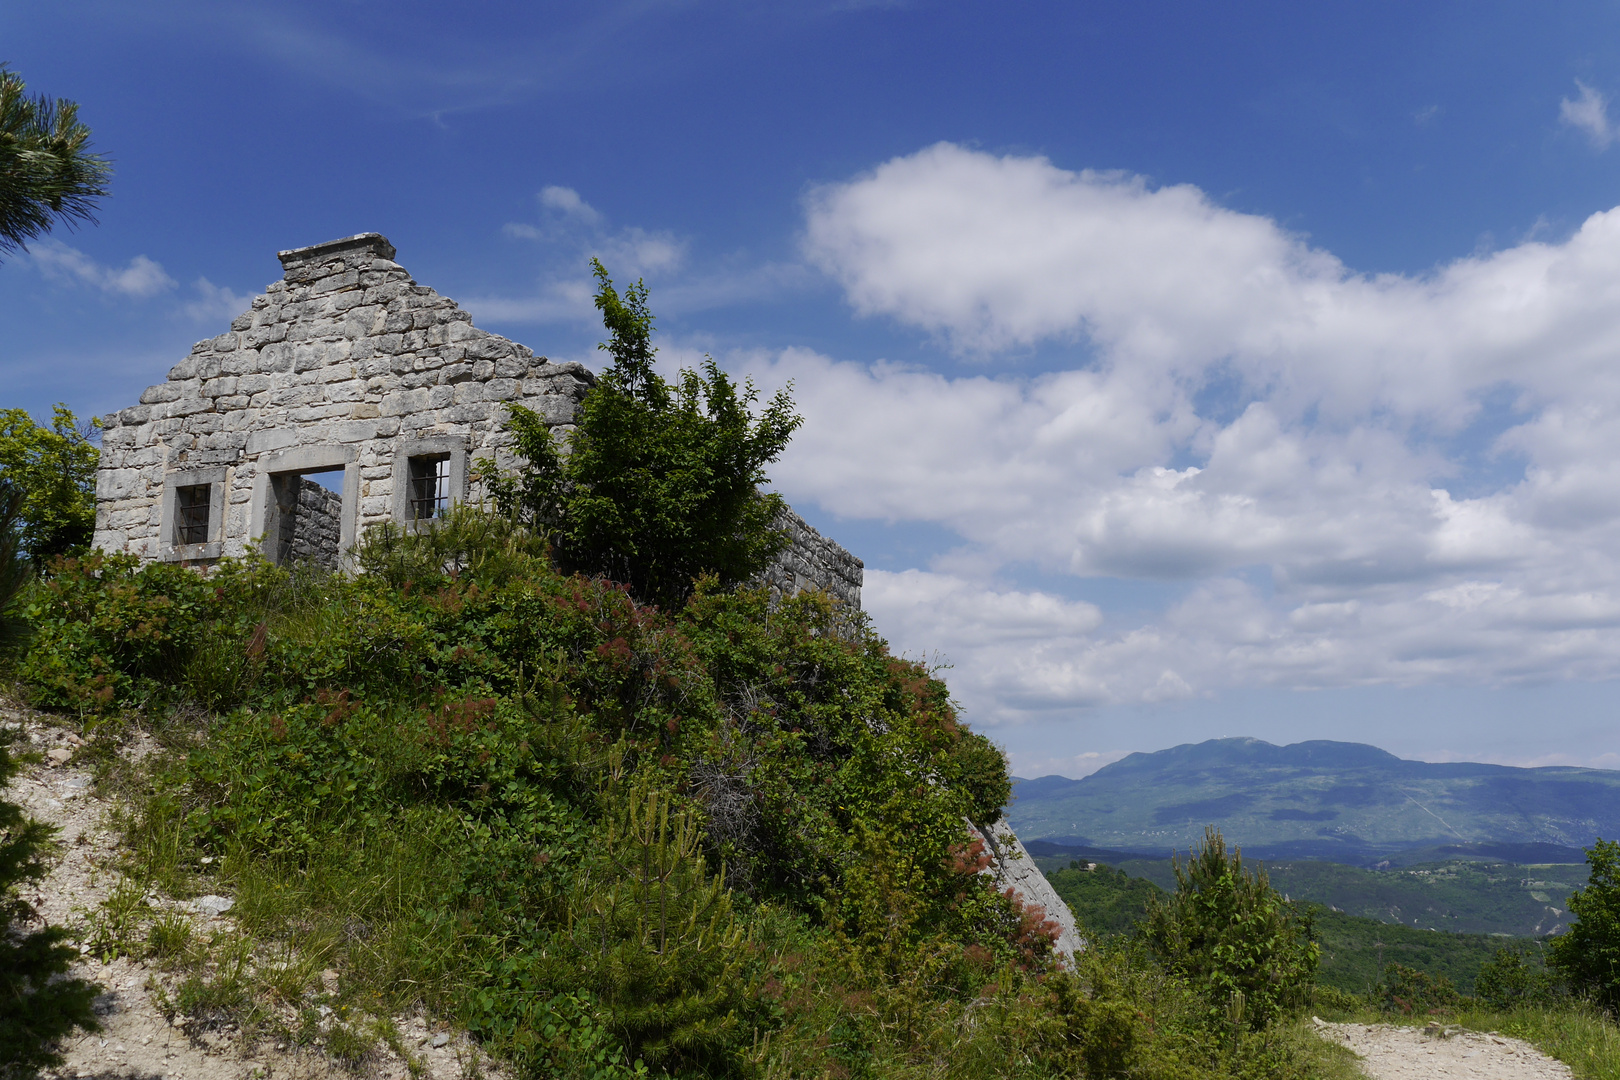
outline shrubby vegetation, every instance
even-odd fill
[[[1298,1071],[1309,1060],[1283,1030],[1234,1042],[1200,985],[1132,950],[1093,950],[1074,974],[1057,970],[1038,921],[979,877],[961,822],[995,820],[1009,790],[999,753],[959,721],[944,685],[820,595],[769,606],[761,591],[720,591],[711,577],[674,613],[636,602],[622,585],[558,571],[534,535],[503,517],[463,509],[429,534],[377,536],[361,553],[368,573],[346,578],[255,562],[227,562],[209,576],[102,554],[59,562],[27,599],[34,634],[19,669],[37,704],[68,711],[105,745],[134,723],[150,725],[167,749],[138,770],[108,761],[108,780],[133,797],[131,872],[139,889],[234,892],[237,916],[263,956],[291,947],[343,973],[332,1003],[372,1017],[420,1003],[461,1022],[532,1075],[690,1075],[1222,1075]],[[317,968],[217,960],[195,966],[173,1005],[199,1023],[272,1021],[275,1002],[310,1009]],[[131,910],[107,925],[100,945],[188,961],[177,932]],[[301,1037],[332,1039],[314,1021]]]
[[[126,799],[127,878],[89,922],[85,943],[103,956],[136,953],[169,970],[163,1003],[191,1033],[226,1024],[307,1045],[360,1066],[376,1041],[399,1042],[389,1017],[419,1007],[462,1024],[523,1075],[583,1077],[1291,1077],[1313,1073],[1325,1050],[1291,1021],[1308,994],[1313,956],[1307,925],[1213,835],[1142,943],[1098,944],[1070,972],[1056,965],[1044,919],[992,887],[963,822],[994,823],[1011,792],[1001,753],[962,722],[944,684],[921,664],[894,656],[863,618],[814,593],[773,604],[747,581],[782,540],[770,530],[778,505],[755,486],[798,422],[784,394],[754,417],[752,388],[740,392],[712,365],[667,387],[652,370],[644,289],[620,299],[598,266],[615,363],[589,398],[566,457],[519,411],[512,420],[533,468],[497,485],[499,512],[464,507],[420,533],[374,530],[359,549],[360,575],[228,559],[207,573],[99,553],[56,558],[21,595],[16,680],[30,702],[78,726],[101,757],[101,784]],[[185,919],[144,905],[148,893],[230,892],[238,932],[202,938]],[[114,750],[138,730],[159,747],[136,762]]]

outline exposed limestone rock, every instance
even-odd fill
[[[1046,879],[1009,825],[1002,821],[985,830],[968,823],[971,835],[984,842],[991,861],[982,873],[994,874],[1000,890],[1011,889],[1027,908],[1039,908],[1058,925],[1059,933],[1052,946],[1064,964],[1072,967],[1075,954],[1085,948],[1072,912]]]

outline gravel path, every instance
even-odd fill
[[[1465,1031],[1450,1033],[1434,1024],[1429,1029],[1388,1025],[1328,1023],[1315,1018],[1316,1029],[1322,1037],[1346,1047],[1361,1058],[1361,1068],[1374,1080],[1573,1080],[1568,1066],[1541,1053],[1528,1043],[1496,1034]]]
[[[393,1017],[410,1061],[382,1048],[352,1072],[314,1047],[301,1048],[267,1039],[245,1039],[239,1030],[199,1030],[178,1016],[171,1023],[154,999],[166,976],[150,964],[121,957],[106,965],[87,955],[75,973],[106,988],[96,1004],[104,1030],[67,1040],[65,1067],[45,1073],[48,1080],[351,1080],[358,1076],[389,1080],[436,1080],[502,1080],[502,1073],[462,1033],[450,1031],[420,1015]],[[78,768],[74,756],[83,743],[67,730],[0,700],[0,725],[22,727],[32,751],[45,753],[45,761],[22,772],[3,793],[6,799],[22,806],[30,816],[58,826],[62,853],[50,876],[25,895],[50,924],[75,927],[103,902],[120,881],[118,839],[107,826],[112,803],[94,797],[89,770]],[[229,915],[213,913],[205,902],[157,901],[164,906],[192,912],[194,932],[204,935],[233,928]],[[138,757],[151,748],[138,739],[122,748],[124,754]]]

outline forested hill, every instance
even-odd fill
[[[1362,862],[1412,849],[1436,849],[1435,858],[1470,854],[1516,862],[1580,861],[1580,849],[1598,837],[1620,837],[1620,771],[1565,767],[1524,768],[1474,763],[1432,763],[1404,760],[1371,745],[1313,740],[1280,747],[1257,739],[1229,738],[1130,755],[1078,781],[1058,776],[1016,781],[1009,819],[1022,837],[1148,853],[1187,849],[1212,824],[1252,854]]]

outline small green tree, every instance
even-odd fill
[[[26,817],[19,806],[0,799],[0,1078],[27,1077],[39,1068],[62,1064],[58,1041],[76,1029],[99,1030],[92,1003],[100,988],[87,980],[66,977],[79,953],[67,943],[68,931],[58,927],[28,928],[37,921],[37,912],[20,896],[20,887],[43,878],[55,828]],[[0,790],[20,768],[9,747],[13,732],[0,730]]]
[[[794,413],[787,388],[778,392],[756,418],[751,410],[759,395],[750,380],[740,390],[710,357],[699,372],[683,369],[672,385],[655,371],[646,286],[639,281],[620,295],[600,262],[592,260],[599,287],[595,300],[611,339],[601,346],[614,360],[582,403],[577,428],[566,446],[558,446],[543,418],[521,406],[512,406],[509,427],[529,467],[515,478],[482,473],[502,511],[520,516],[549,540],[562,569],[604,576],[628,585],[635,596],[669,609],[683,605],[699,576],[713,573],[725,588],[754,578],[787,541],[773,524],[784,505],[779,495],[762,493],[765,465],[778,459],[803,419]]]
[[[93,440],[97,424],[82,425],[65,405],[57,404],[50,428],[37,424],[24,409],[0,409],[0,478],[23,493],[20,521],[22,550],[38,569],[56,555],[77,553],[90,545],[95,525],[95,475],[100,453]]]
[[[1587,851],[1588,885],[1569,896],[1568,907],[1575,920],[1566,933],[1552,939],[1548,946],[1548,966],[1562,976],[1573,992],[1586,995],[1611,1013],[1620,1013],[1620,842],[1599,839]]]
[[[1272,888],[1263,869],[1251,872],[1243,863],[1240,849],[1228,853],[1221,832],[1211,827],[1184,865],[1178,858],[1173,864],[1178,889],[1167,898],[1152,897],[1143,926],[1145,939],[1166,967],[1204,989],[1210,1002],[1212,1019],[1242,1018],[1252,1030],[1260,1030],[1281,1012],[1303,1003],[1315,973],[1319,954],[1308,915],[1301,914]]]
[[[1557,998],[1561,990],[1553,973],[1549,971],[1542,956],[1533,945],[1520,943],[1499,948],[1493,958],[1482,965],[1475,982],[1475,995],[1492,1008],[1506,1011],[1522,1004],[1547,1005]]]
[[[0,254],[26,249],[26,242],[48,232],[56,222],[94,221],[93,213],[97,200],[105,196],[112,166],[101,156],[89,152],[89,129],[77,119],[77,106],[72,102],[29,96],[22,78],[0,66]]]

